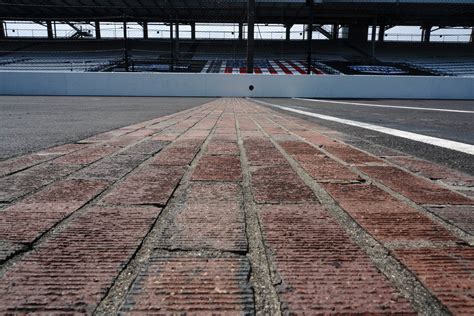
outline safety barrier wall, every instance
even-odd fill
[[[278,97],[355,98],[398,98],[421,99],[474,99],[474,78],[450,77],[394,76],[387,76],[299,75],[252,75],[206,74],[152,73],[84,73],[62,72],[0,72],[0,95],[49,95],[72,96],[225,96]]]

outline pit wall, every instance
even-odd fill
[[[213,74],[149,73],[84,73],[62,72],[0,72],[0,95],[47,95],[70,96],[197,96],[280,97],[331,98],[394,98],[417,99],[474,99],[474,77],[467,78],[457,77],[390,76],[298,75],[247,75]],[[254,90],[249,90],[252,85]]]

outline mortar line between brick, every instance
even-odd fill
[[[45,232],[40,235],[31,243],[25,244],[24,248],[16,252],[4,261],[0,266],[0,277],[2,277],[9,267],[14,265],[16,262],[20,261],[22,257],[49,240],[53,236],[58,234],[68,226],[73,221],[82,214],[89,207],[95,205],[95,203],[121,182],[138,169],[147,164],[147,161],[151,160],[155,155],[149,155],[149,157],[140,164],[135,167],[118,179],[109,183],[109,185],[99,192],[91,199],[79,208],[55,224]],[[47,188],[69,177],[88,166],[82,168],[56,180],[22,197],[7,205],[9,207],[19,202],[25,198],[39,191]],[[193,127],[190,127],[180,135],[183,135]],[[157,154],[171,144],[172,143],[168,143],[167,146],[163,147]],[[105,207],[112,207],[117,205],[102,205]],[[194,126],[208,115],[194,124]],[[132,207],[141,207],[139,206],[129,206]],[[125,150],[128,146],[122,149]],[[3,207],[0,212],[4,210]]]
[[[246,224],[246,230],[249,247],[248,257],[251,264],[251,282],[254,289],[254,293],[256,313],[261,315],[266,314],[277,315],[281,315],[281,303],[272,279],[270,263],[264,243],[260,220],[257,209],[257,205],[255,204],[251,190],[249,165],[240,129],[239,121],[236,116],[236,124],[243,177],[242,185],[244,198],[244,205]]]
[[[386,192],[398,200],[399,200],[415,209],[417,212],[443,227],[456,237],[465,242],[470,246],[474,246],[474,237],[452,223],[446,221],[425,209],[424,207],[419,205],[403,195],[395,191],[382,183],[360,171],[357,166],[353,166],[322,148],[318,147],[297,134],[293,132],[284,126],[268,118],[266,118],[270,121],[304,142],[315,148],[337,162],[343,165],[369,183],[374,185]],[[349,147],[352,147],[340,141],[338,142]],[[389,162],[390,165],[398,168],[398,166]],[[418,177],[427,180],[424,178],[410,172],[412,174]],[[281,116],[278,117],[288,120]],[[355,149],[359,150],[359,149],[354,147]]]
[[[346,211],[342,209],[332,197],[308,174],[299,165],[261,126],[259,123],[252,118],[255,124],[259,127],[261,131],[281,153],[289,163],[293,169],[304,182],[312,190],[319,200],[324,208],[329,214],[344,230],[351,240],[357,245],[367,254],[378,270],[382,272],[386,278],[412,305],[418,313],[426,315],[450,315],[449,310],[417,279],[415,275],[395,258],[389,252],[384,246],[375,239],[352,218]]]
[[[179,199],[184,193],[190,181],[191,176],[206,148],[208,143],[216,128],[217,123],[224,112],[222,112],[207,136],[199,151],[196,155],[184,174],[165,207],[164,206],[159,215],[147,234],[144,238],[131,259],[120,272],[115,279],[113,283],[93,313],[93,315],[103,315],[118,314],[127,296],[130,289],[141,271],[149,260],[154,251],[169,251],[155,246],[157,240],[160,232],[166,224],[168,217],[171,216],[171,212],[179,203]],[[216,110],[212,110],[204,117],[187,130],[189,130],[201,121],[205,119]]]

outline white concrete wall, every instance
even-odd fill
[[[321,76],[291,75],[241,75],[219,74],[180,74],[158,73],[104,73],[38,72],[0,72],[0,95],[45,95],[78,96],[240,96],[263,97],[306,97],[329,98],[402,98],[435,99],[474,99],[474,78],[450,77],[391,76],[353,76],[325,75]],[[254,85],[254,91],[249,90],[250,85]]]

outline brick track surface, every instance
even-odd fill
[[[39,314],[308,314],[474,314],[474,177],[387,148],[374,155],[342,142],[339,134],[310,122],[273,111],[244,99],[225,98],[189,110],[100,134],[81,141],[0,162],[0,314],[30,313]]]

